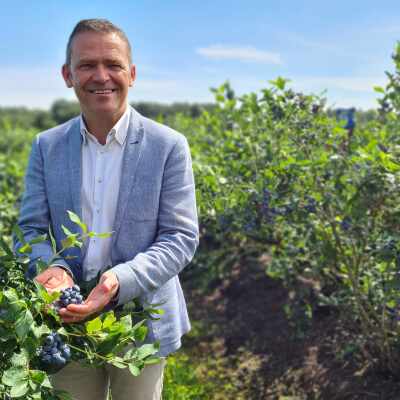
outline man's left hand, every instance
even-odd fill
[[[99,312],[116,296],[119,286],[119,282],[117,277],[112,271],[107,271],[102,275],[98,284],[90,293],[88,297],[83,304],[70,304],[65,308],[60,309],[59,313],[64,323],[75,323],[86,319],[91,315]]]

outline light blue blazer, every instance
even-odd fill
[[[164,313],[160,320],[148,322],[149,333],[147,341],[159,340],[161,345],[159,355],[164,357],[181,346],[181,336],[190,330],[190,324],[178,274],[191,260],[197,247],[199,237],[194,184],[190,152],[186,138],[178,132],[144,117],[132,108],[123,163],[118,203],[111,249],[112,271],[116,273],[120,283],[118,306],[124,304],[134,298],[139,298],[142,303],[163,303]],[[39,134],[33,143],[25,180],[25,188],[18,223],[28,241],[41,234],[47,233],[50,224],[59,250],[64,236],[61,225],[74,232],[78,231],[77,225],[68,220],[67,209],[81,216],[81,154],[82,138],[79,127],[79,117]],[[73,248],[67,250],[57,262],[70,271],[78,284],[82,279],[82,262],[84,249]],[[48,261],[52,255],[50,241],[34,245],[29,268],[29,276],[36,276],[35,262],[39,259]],[[14,245],[15,252],[21,244],[16,239]]]

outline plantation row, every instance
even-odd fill
[[[228,83],[215,90],[216,106],[208,108],[195,119],[181,113],[168,117],[166,122],[187,136],[191,147],[195,174],[201,233],[201,245],[193,263],[185,273],[195,274],[206,284],[214,278],[227,274],[234,263],[267,256],[266,273],[270,278],[280,279],[289,288],[296,291],[299,281],[309,282],[311,289],[307,294],[297,292],[288,310],[288,316],[300,310],[304,318],[311,318],[317,307],[331,307],[343,316],[352,332],[355,346],[374,366],[398,374],[400,323],[400,217],[400,145],[398,116],[400,111],[400,46],[394,56],[396,71],[388,76],[389,82],[386,88],[379,88],[381,108],[377,118],[358,127],[352,135],[325,109],[324,98],[294,92],[283,78],[279,78],[259,94],[253,93],[237,98]],[[0,136],[0,237],[10,245],[11,231],[16,219],[23,175],[32,139],[36,132],[32,130],[13,129],[3,126]],[[9,357],[2,357],[1,373],[10,368]],[[3,338],[0,344],[2,355],[9,355],[3,345],[7,342]],[[9,384],[3,379],[0,393]]]

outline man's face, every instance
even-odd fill
[[[105,34],[93,32],[84,32],[77,35],[73,40],[72,47],[71,64],[62,66],[62,74],[68,87],[73,87],[81,106],[82,112],[86,117],[91,118],[98,116],[107,116],[116,121],[124,113],[127,102],[128,88],[132,85],[135,78],[135,65],[130,65],[127,46],[125,42],[116,34],[110,33]]]

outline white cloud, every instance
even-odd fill
[[[282,60],[280,54],[256,49],[255,47],[238,47],[219,45],[211,45],[210,47],[196,48],[196,53],[201,55],[204,57],[218,60],[225,59],[237,60],[243,62],[267,63],[268,64],[282,64]]]

